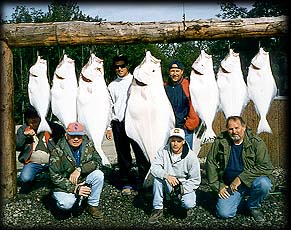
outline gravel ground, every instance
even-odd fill
[[[81,229],[116,229],[135,228],[139,229],[166,228],[176,229],[180,228],[187,229],[218,229],[222,228],[237,229],[283,229],[287,228],[287,217],[288,213],[287,202],[287,193],[286,174],[285,170],[278,168],[275,171],[277,183],[277,189],[264,202],[262,206],[262,210],[265,215],[266,221],[262,223],[256,223],[247,213],[243,212],[238,213],[236,217],[226,220],[222,220],[217,218],[214,213],[214,206],[215,198],[211,193],[206,181],[204,168],[202,163],[201,169],[202,175],[202,181],[201,185],[197,191],[197,204],[194,215],[187,217],[182,215],[176,216],[168,210],[165,210],[164,216],[158,224],[151,225],[147,223],[151,209],[152,196],[151,192],[145,192],[142,196],[136,191],[129,196],[122,196],[117,183],[118,179],[117,174],[118,170],[116,166],[112,165],[113,167],[105,172],[105,185],[101,196],[100,207],[103,211],[105,216],[104,220],[100,221],[93,219],[85,210],[79,216],[70,216],[65,219],[56,218],[51,209],[51,201],[49,197],[50,189],[49,185],[39,188],[37,188],[27,195],[18,194],[14,197],[3,202],[1,217],[2,223],[1,229]],[[133,179],[136,172],[136,167],[133,171]]]

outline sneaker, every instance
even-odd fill
[[[265,220],[263,215],[261,211],[260,210],[255,208],[251,208],[250,211],[251,216],[256,220],[254,221],[261,222]]]
[[[163,209],[154,209],[151,214],[150,219],[149,217],[148,223],[153,224],[153,223],[157,223],[159,220],[163,215]]]
[[[99,208],[94,206],[88,205],[87,209],[86,210],[93,218],[98,219],[102,219],[103,217],[103,213]]]
[[[122,191],[122,193],[121,191],[122,195],[129,196],[127,195],[131,195],[131,193],[132,187],[130,186],[123,186]]]

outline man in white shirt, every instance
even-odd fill
[[[141,185],[150,167],[150,162],[146,158],[144,154],[138,144],[133,140],[126,135],[125,128],[125,124],[124,120],[126,105],[127,107],[128,92],[133,79],[133,74],[129,73],[128,64],[128,59],[124,56],[116,56],[113,60],[113,66],[117,75],[116,79],[111,82],[108,86],[109,91],[111,96],[113,107],[113,114],[111,124],[108,128],[106,132],[106,138],[111,141],[113,136],[115,144],[117,155],[117,159],[120,171],[120,180],[122,187],[122,195],[131,195],[132,185],[130,179],[130,171],[133,165],[132,161],[131,150],[130,145],[135,155],[138,170],[140,183]]]

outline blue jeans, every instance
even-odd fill
[[[104,181],[104,173],[100,170],[95,170],[89,174],[86,178],[86,183],[91,184],[91,193],[88,197],[88,204],[96,207],[100,204],[99,203],[100,198],[103,187]],[[53,196],[56,200],[57,205],[60,209],[64,210],[68,210],[72,208],[77,199],[77,198],[76,194],[72,193],[62,192],[53,192]]]
[[[36,175],[43,172],[44,171],[48,170],[48,164],[43,165],[36,163],[27,163],[29,164],[25,164],[23,167],[19,177],[19,180],[21,184],[29,182],[31,182],[35,179]]]
[[[223,218],[231,218],[235,216],[237,211],[237,209],[242,199],[245,195],[249,195],[249,197],[247,201],[247,207],[250,209],[255,208],[259,208],[264,199],[269,193],[272,186],[271,182],[269,178],[265,176],[260,176],[255,179],[252,183],[251,187],[250,188],[245,185],[240,185],[238,191],[234,192],[229,198],[225,199],[218,198],[218,201],[216,207],[216,212],[218,217]]]
[[[163,192],[167,193],[165,194],[170,194],[172,190],[172,186],[165,180],[159,179],[161,178],[154,178],[153,191],[153,208],[156,209],[163,209],[163,200],[164,196]],[[188,209],[192,208],[196,206],[196,194],[194,190],[192,192],[182,195],[181,203],[183,208]]]
[[[193,141],[193,131],[188,131],[190,130],[183,129],[185,133],[185,139],[187,142],[190,148],[191,149],[192,149]]]

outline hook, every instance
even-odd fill
[[[183,30],[185,31],[186,26],[185,21],[185,14],[184,1],[183,3],[183,17],[182,15],[183,21]]]
[[[93,45],[91,45],[90,50],[90,55],[94,53],[95,51],[95,46]]]

